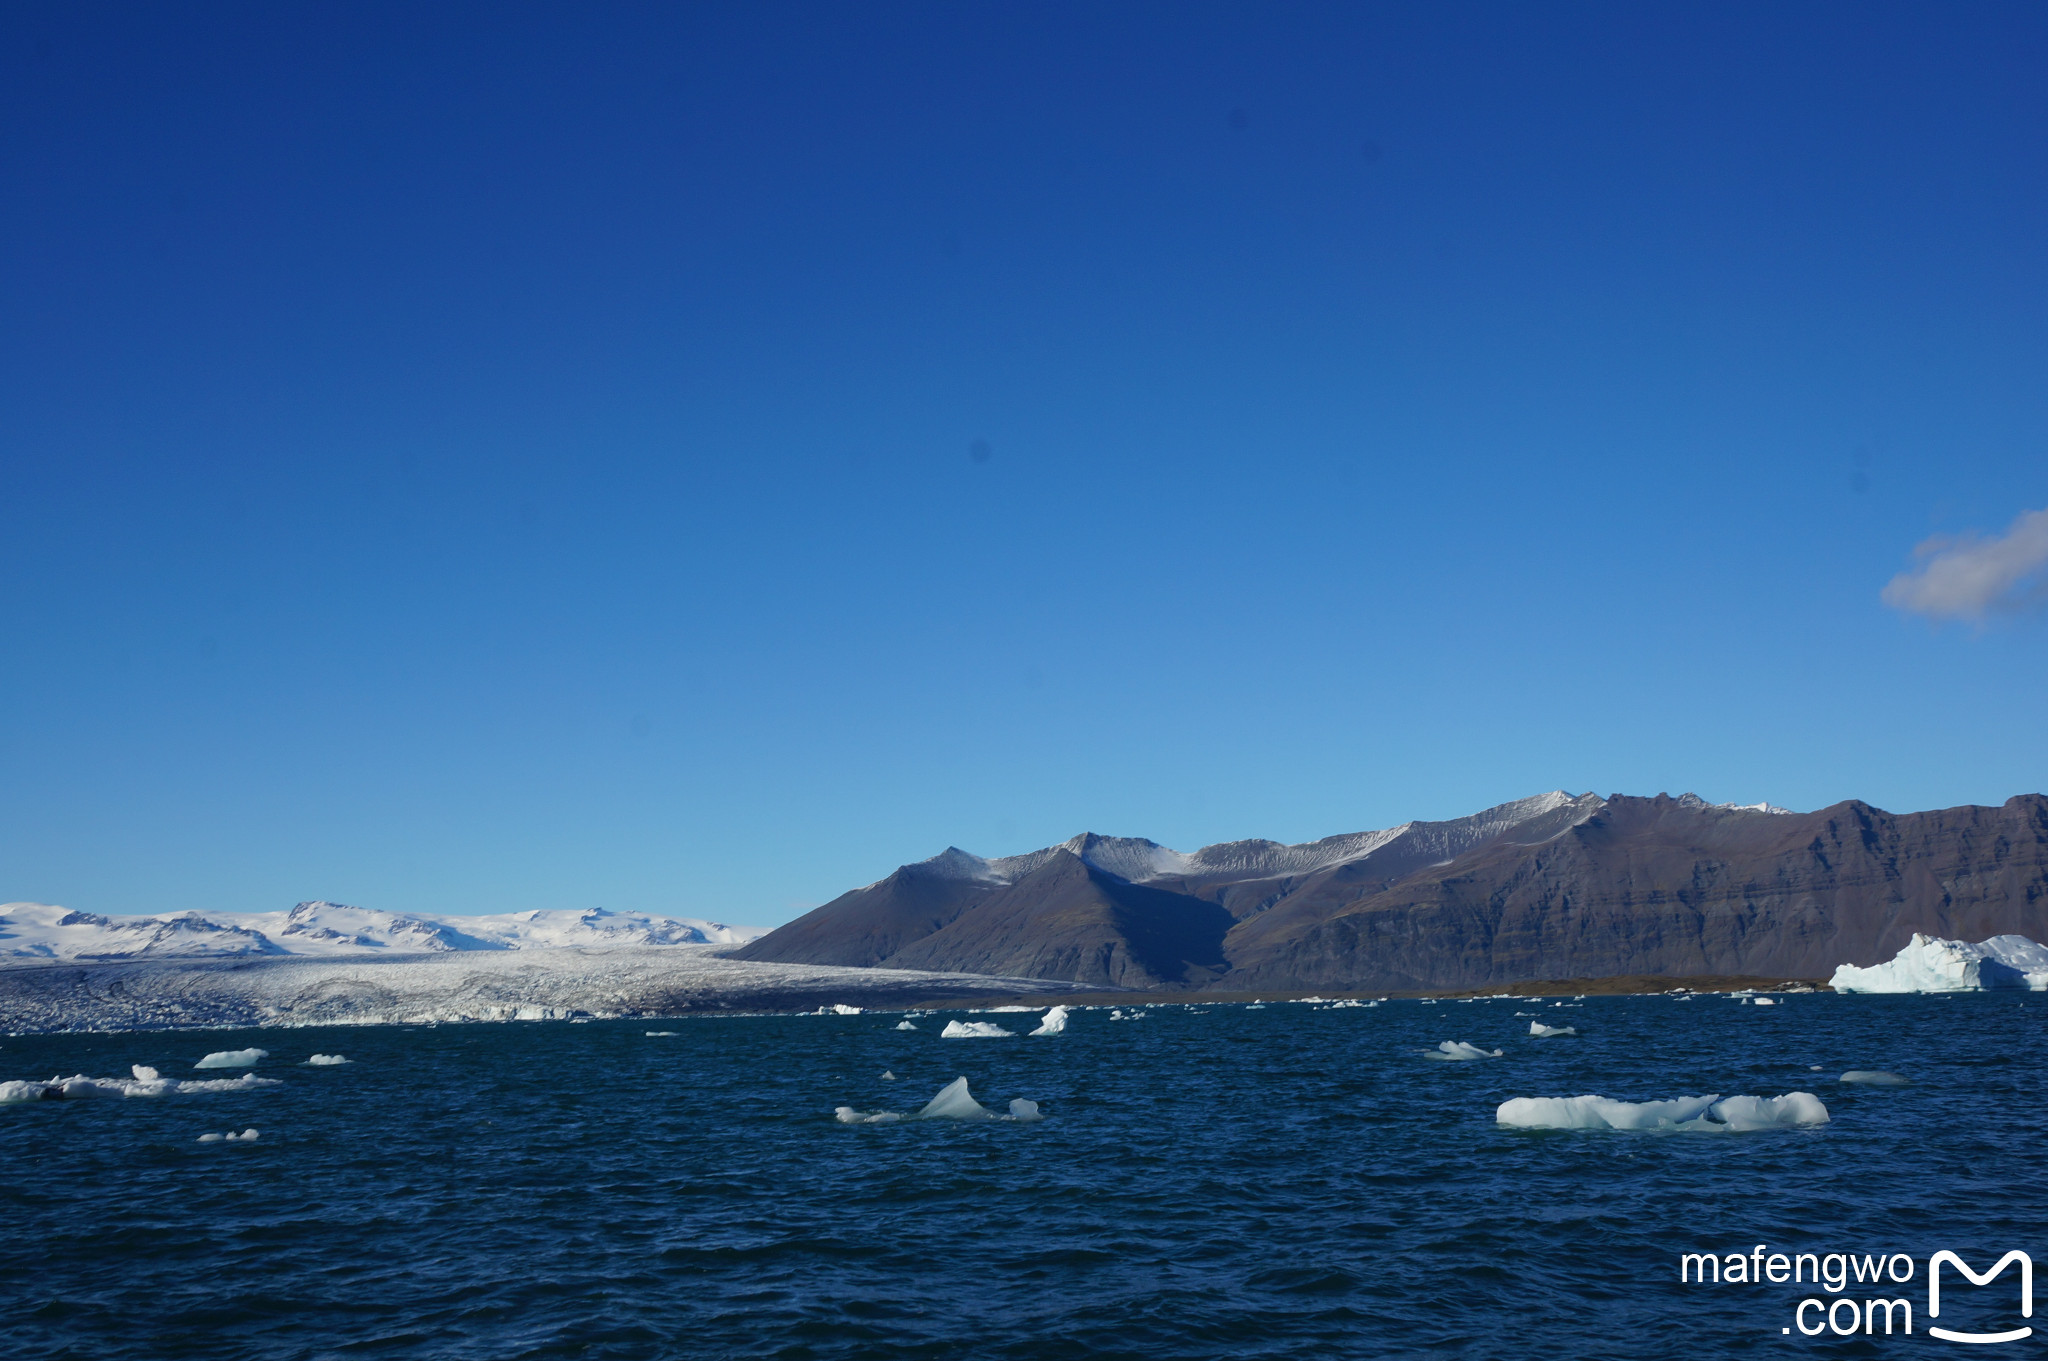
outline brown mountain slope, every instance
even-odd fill
[[[1184,856],[1141,840],[1080,836],[1063,846],[995,862],[952,851],[846,895],[736,952],[747,959],[928,968],[1051,978],[1110,987],[1360,990],[1479,987],[1540,980],[1624,975],[1825,977],[1836,965],[1889,959],[1916,930],[1975,941],[1999,933],[2048,938],[2048,798],[2024,795],[2003,805],[1895,815],[1855,801],[1803,815],[1709,805],[1698,799],[1551,794],[1444,823],[1421,823],[1296,847],[1245,841]]]
[[[1598,814],[1539,846],[1496,845],[1409,876],[1389,887],[1340,901],[1345,886],[1333,883],[1275,907],[1256,936],[1241,927],[1226,943],[1231,987],[1457,988],[1552,978],[1632,974],[1824,977],[1841,963],[1871,964],[1892,956],[1916,930],[1975,941],[1994,934],[2048,935],[2048,800],[2026,795],[1997,808],[1970,807],[1896,816],[1854,801],[1805,815],[1769,816],[1704,808],[1663,797],[1611,799]]]

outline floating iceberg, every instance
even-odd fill
[[[895,1028],[897,1031],[904,1031],[908,1030],[913,1031],[919,1029],[914,1023],[906,1019],[899,1022]]]
[[[1434,1050],[1421,1051],[1426,1057],[1448,1061],[1469,1061],[1503,1056],[1504,1050],[1487,1051],[1465,1042],[1444,1041]]]
[[[955,1020],[948,1023],[941,1034],[941,1038],[986,1038],[1009,1037],[1015,1033],[990,1022],[964,1022]]]
[[[1057,1005],[1047,1010],[1040,1025],[1029,1034],[1033,1036],[1051,1036],[1063,1033],[1069,1017],[1069,1008],[1064,1005]]]
[[[1881,1070],[1852,1070],[1842,1073],[1838,1080],[1842,1083],[1881,1086],[1901,1086],[1910,1085],[1910,1080],[1899,1074]]]
[[[305,1062],[309,1065],[316,1066],[336,1066],[350,1063],[343,1055],[316,1054],[311,1055]],[[652,1034],[673,1034],[676,1032],[648,1032]]]
[[[1552,1027],[1532,1020],[1529,1030],[1531,1036],[1543,1037],[1574,1036],[1578,1034],[1575,1027],[1568,1026]]]
[[[1511,1098],[1497,1108],[1497,1122],[1507,1127],[1534,1129],[1677,1130],[1715,1132],[1744,1131],[1819,1125],[1831,1120],[1826,1107],[1814,1094],[1794,1091],[1781,1097],[1734,1096],[1725,1098],[1715,1095],[1633,1103],[1596,1096]]]
[[[1004,1121],[1027,1123],[1042,1120],[1043,1116],[1036,1102],[1020,1098],[1010,1101],[1007,1116],[991,1111],[972,1098],[967,1079],[964,1075],[945,1085],[927,1105],[914,1115],[886,1111],[864,1112],[845,1106],[835,1108],[835,1118],[842,1124],[877,1124],[902,1122],[907,1120],[944,1119],[975,1121]]]
[[[136,1064],[131,1070],[137,1075],[132,1078],[93,1078],[82,1075],[55,1077],[43,1082],[13,1081],[0,1082],[0,1104],[47,1099],[81,1099],[103,1097],[149,1097],[173,1094],[244,1091],[263,1086],[279,1085],[279,1080],[247,1074],[231,1079],[166,1079],[156,1075],[155,1069]]]
[[[1829,983],[1838,992],[1881,993],[1947,992],[2004,989],[2048,990],[2048,948],[2020,935],[1998,935],[1975,945],[1916,933],[1892,960],[1865,968],[1845,964],[1836,969]]]
[[[199,1136],[198,1141],[202,1143],[255,1141],[259,1139],[259,1131],[250,1127],[240,1134],[229,1132],[225,1134],[211,1133]]]
[[[862,1007],[845,1004],[832,1004],[828,1006],[820,1006],[814,1014],[821,1015],[857,1015],[862,1013]]]
[[[268,1056],[268,1051],[258,1048],[250,1048],[241,1050],[212,1052],[206,1055],[195,1064],[195,1068],[208,1069],[251,1066],[259,1060]]]

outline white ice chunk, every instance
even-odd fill
[[[201,1143],[210,1143],[221,1142],[228,1136],[218,1133],[209,1133],[199,1136],[197,1141]]]
[[[919,1029],[914,1023],[906,1019],[899,1022],[895,1028],[897,1031],[913,1031]]]
[[[195,1064],[195,1068],[207,1069],[251,1066],[261,1059],[268,1056],[268,1051],[257,1048],[229,1051],[219,1051],[207,1054]]]
[[[160,1081],[161,1077],[159,1070],[153,1067],[142,1065],[131,1065],[131,1072],[135,1080],[139,1082],[152,1083]]]
[[[1892,960],[1868,967],[1844,965],[1837,968],[1829,983],[1838,992],[1883,993],[1943,992],[2013,989],[2048,990],[2048,948],[2021,935],[1996,936],[1975,944],[1916,934]]]
[[[897,1080],[896,1076],[893,1071],[885,1070],[880,1076],[880,1080],[892,1081]]]
[[[1504,1126],[1535,1129],[1675,1130],[1718,1132],[1797,1127],[1825,1123],[1831,1118],[1824,1104],[1811,1093],[1795,1092],[1779,1097],[1738,1096],[1725,1098],[1713,1095],[1634,1103],[1588,1095],[1572,1097],[1520,1097],[1502,1103],[1497,1110],[1497,1122]]]
[[[153,1097],[169,1094],[244,1091],[263,1086],[279,1085],[279,1080],[245,1074],[235,1079],[93,1078],[80,1074],[69,1077],[55,1077],[43,1082],[0,1082],[0,1102],[47,1099],[83,1099],[105,1097]]]
[[[1541,1037],[1574,1036],[1578,1033],[1574,1027],[1568,1026],[1554,1027],[1548,1026],[1536,1021],[1532,1021],[1529,1030],[1529,1035]]]
[[[855,1124],[878,1124],[899,1122],[909,1118],[900,1113],[884,1111],[876,1112],[862,1112],[847,1106],[835,1107],[835,1117],[840,1123]]]
[[[839,1015],[857,1015],[862,1013],[862,1007],[844,1004],[832,1004],[831,1013]]]
[[[1909,1079],[1896,1073],[1880,1070],[1851,1070],[1842,1073],[1838,1080],[1843,1083],[1882,1086],[1899,1086],[1910,1085]]]
[[[661,1030],[644,1032],[645,1037],[674,1037],[678,1035],[678,1032],[670,1030]]]
[[[993,1114],[973,1099],[969,1089],[968,1079],[962,1076],[945,1086],[918,1114],[920,1118],[942,1118],[979,1120],[993,1118]]]
[[[311,1055],[305,1062],[309,1065],[316,1066],[335,1066],[345,1064],[349,1062],[344,1056],[336,1054],[316,1054]],[[653,1033],[674,1033],[672,1032],[649,1032]]]
[[[1069,1017],[1069,1008],[1064,1005],[1057,1005],[1047,1010],[1040,1025],[1029,1033],[1033,1036],[1051,1036],[1063,1033]]]
[[[1420,1051],[1427,1057],[1447,1061],[1469,1061],[1503,1056],[1504,1050],[1488,1051],[1461,1041],[1442,1041],[1435,1050]]]
[[[964,1022],[955,1020],[948,1023],[942,1032],[941,1038],[992,1038],[1013,1036],[1014,1032],[1007,1030],[992,1022]]]
[[[1037,1102],[1015,1097],[1009,1104],[1009,1119],[1019,1122],[1035,1122],[1043,1118]]]

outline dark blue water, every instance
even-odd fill
[[[260,1045],[280,1086],[247,1093],[24,1103],[0,1109],[0,1297],[13,1357],[456,1358],[1083,1358],[1732,1355],[1761,1349],[1863,1356],[1951,1346],[1926,1339],[1924,1259],[1952,1247],[1981,1267],[2006,1249],[2047,1250],[2048,998],[1846,998],[1820,995],[1765,1009],[1713,999],[1589,999],[1577,1009],[1522,1002],[1392,1003],[1368,1010],[1161,1008],[1137,1024],[1086,1011],[1057,1039],[940,1040],[941,1015],[898,1033],[895,1015],[23,1038],[0,1042],[0,1078],[125,1074],[137,1062],[183,1077],[205,1051]],[[1812,1285],[1678,1285],[1679,1251],[1749,1252],[1758,1243],[1789,1252],[1910,1253],[1924,1273],[1883,1293],[1915,1299],[1915,1338],[1783,1334]],[[1507,1096],[1590,1093],[1627,1099],[1818,1092],[1835,1118],[1821,1129],[1724,1134],[1540,1133],[1499,1128],[1493,1110]],[[912,1111],[959,1074],[994,1108],[1019,1095],[1044,1103],[1043,1123],[841,1125],[833,1106]],[[1998,1290],[1956,1291],[1942,1323],[1993,1326],[2015,1310],[2012,1273]],[[1508,1050],[1498,1061],[1433,1063],[1413,1052],[1449,1038]],[[1837,1085],[1845,1068],[1896,1069],[1916,1085],[1888,1090]],[[1578,1039],[1533,1041],[1520,1011],[1585,1028]],[[255,1144],[198,1144],[198,1134],[257,1126]],[[1966,1351],[2037,1355],[2040,1338]],[[320,1051],[347,1054],[346,1067],[303,1067]]]

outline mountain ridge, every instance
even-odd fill
[[[1711,804],[1695,795],[1607,796],[1552,791],[1454,819],[1348,834],[1294,846],[1249,839],[1178,853],[1149,840],[1083,834],[1024,855],[984,859],[954,847],[848,893],[732,952],[742,960],[1026,973],[1088,985],[1180,989],[1446,989],[1618,975],[1825,977],[1839,963],[1877,963],[1918,931],[1945,936],[2048,935],[2048,799],[2024,794],[2001,804],[1895,815],[1855,799],[1804,814],[1766,804]]]

